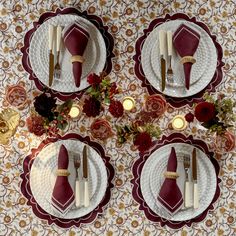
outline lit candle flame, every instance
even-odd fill
[[[131,97],[125,97],[123,100],[123,104],[122,102],[124,110],[128,111],[132,110],[135,106],[135,102],[133,98]]]

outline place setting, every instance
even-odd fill
[[[168,15],[164,18],[156,19],[150,23],[149,28],[144,31],[144,35],[136,42],[136,55],[134,56],[135,64],[135,70],[137,77],[143,81],[142,86],[147,87],[150,94],[161,93],[167,96],[167,100],[175,107],[179,107],[187,103],[191,105],[195,101],[199,101],[203,93],[207,91],[214,91],[216,85],[221,81],[222,77],[221,68],[223,64],[221,61],[221,50],[220,46],[210,34],[208,28],[204,24],[193,19],[186,19],[185,14],[178,14],[171,16]]]
[[[51,89],[58,97],[64,100],[75,96],[75,93],[79,94],[88,87],[87,76],[92,73],[98,74],[103,71],[109,72],[111,69],[111,64],[113,41],[112,37],[103,26],[99,17],[82,15],[79,11],[73,8],[66,8],[62,10],[58,9],[56,13],[44,13],[40,18],[37,27],[36,26],[25,35],[25,46],[22,48],[23,56],[22,62],[25,69],[30,75],[30,79],[33,79],[38,89],[42,90],[46,87]],[[92,23],[89,18],[93,19]]]
[[[83,140],[79,135],[73,134],[68,134],[61,139],[51,143],[48,139],[48,143],[39,146],[38,150],[27,157],[24,161],[26,167],[21,177],[23,180],[21,186],[22,193],[30,199],[29,203],[32,207],[35,214],[40,218],[48,220],[49,224],[54,223],[65,228],[75,225],[79,226],[82,223],[88,223],[94,220],[98,214],[102,213],[104,207],[110,199],[110,189],[112,186],[111,181],[114,175],[114,169],[109,163],[109,157],[106,157],[101,146],[88,140]]]
[[[134,198],[140,205],[139,209],[143,210],[147,218],[152,221],[160,223],[162,226],[167,225],[172,228],[177,229],[185,225],[191,226],[192,223],[202,221],[206,216],[209,210],[213,207],[212,205],[219,196],[219,187],[218,185],[220,181],[218,177],[219,166],[217,162],[213,157],[213,153],[208,151],[207,145],[202,141],[193,139],[192,137],[186,137],[181,134],[175,133],[165,138],[165,136],[150,149],[150,151],[140,155],[140,158],[134,164],[132,170],[135,178],[130,182],[133,184],[132,194]]]

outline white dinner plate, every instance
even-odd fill
[[[62,39],[61,44],[62,46],[60,55],[61,75],[60,80],[54,80],[51,88],[56,91],[68,93],[79,91],[84,89],[90,85],[87,82],[87,77],[91,72],[98,74],[103,70],[106,60],[106,46],[103,38],[101,34],[97,28],[89,21],[80,16],[67,14],[69,15],[59,15],[51,18],[44,22],[34,33],[30,43],[29,52],[29,57],[31,66],[37,78],[46,86],[48,86],[49,68],[48,43],[48,29],[50,24],[54,26],[61,25],[63,28],[75,22],[77,22],[90,34],[90,38],[87,45],[83,57],[86,59],[82,66],[82,71],[81,82],[80,87],[76,87],[75,84],[72,69],[72,64],[70,60],[71,55],[64,46]],[[54,47],[54,55],[56,55],[56,50]],[[54,56],[55,61],[54,66],[56,62],[56,56]]]
[[[191,96],[199,92],[205,88],[210,82],[215,72],[217,64],[217,56],[216,49],[212,40],[205,30],[193,23],[187,21],[181,20],[175,20],[166,22],[156,27],[147,37],[144,43],[141,54],[141,61],[143,70],[146,77],[151,84],[154,88],[166,95],[173,97],[186,97]],[[192,65],[191,75],[190,82],[190,88],[188,91],[185,87],[185,80],[183,66],[180,62],[180,57],[174,49],[174,46],[173,48],[172,67],[174,75],[174,83],[172,84],[166,80],[166,89],[162,92],[161,89],[161,67],[160,63],[159,42],[158,34],[160,30],[171,31],[173,34],[182,23],[188,26],[200,34],[200,40],[199,45],[194,56],[196,60],[196,63]],[[166,68],[168,68],[169,62],[167,59],[167,51],[165,57],[167,64]]]
[[[210,204],[215,194],[217,181],[216,176],[215,170],[213,165],[207,156],[204,152],[197,148],[197,166],[198,170],[197,174],[198,178],[199,196],[199,208],[197,209],[190,208],[186,209],[184,207],[180,210],[172,217],[165,213],[161,208],[157,201],[157,197],[162,185],[164,181],[164,172],[166,171],[168,159],[171,151],[171,147],[174,147],[177,155],[178,166],[177,171],[180,176],[177,180],[177,183],[184,197],[184,184],[185,176],[183,164],[183,154],[192,154],[193,146],[188,144],[182,143],[174,143],[163,146],[150,155],[144,165],[141,175],[141,191],[145,201],[152,211],[158,215],[169,220],[174,221],[183,221],[192,219],[201,214]],[[189,176],[191,180],[191,170]],[[192,196],[191,199],[192,202]]]
[[[82,152],[84,144],[77,140],[61,140],[50,144],[43,149],[36,157],[32,165],[30,173],[30,185],[32,193],[36,201],[45,211],[54,216],[66,219],[70,219],[77,218],[81,217],[89,213],[95,209],[101,201],[104,196],[107,186],[107,173],[105,165],[102,159],[94,149],[90,147],[88,149],[88,166],[89,174],[88,179],[89,183],[90,203],[89,207],[83,207],[77,208],[74,206],[64,215],[59,212],[52,206],[51,201],[52,194],[56,179],[56,172],[58,164],[58,157],[59,151],[61,144],[64,144],[67,149],[69,153],[69,165],[68,169],[70,173],[69,177],[68,175],[69,182],[73,190],[75,189],[75,180],[76,174],[74,166],[74,157],[80,155],[82,161]]]

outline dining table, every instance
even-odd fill
[[[215,132],[210,132],[195,119],[188,122],[185,120],[186,114],[193,114],[197,104],[203,102],[206,93],[216,96],[223,94],[235,102],[236,96],[236,68],[235,63],[236,41],[235,29],[236,25],[236,2],[231,0],[201,0],[197,1],[168,0],[164,1],[144,0],[86,0],[53,0],[49,1],[37,0],[0,0],[0,7],[0,144],[0,236],[92,235],[119,236],[125,235],[150,236],[164,235],[195,236],[231,236],[236,235],[235,163],[236,149],[220,152],[216,143],[217,136]],[[172,216],[166,215],[156,203],[163,179],[162,173],[166,168],[171,149],[175,149],[178,157],[192,154],[192,147],[197,148],[198,172],[193,179],[198,178],[199,196],[199,208],[183,208]],[[80,168],[84,170],[82,178],[89,179],[90,205],[79,208],[73,207],[64,214],[55,210],[50,202],[51,198],[68,191],[72,194],[66,177],[75,179],[76,171],[73,166],[73,155],[79,156],[81,161]],[[193,64],[189,90],[183,83],[183,65],[174,67],[177,59],[177,29],[182,24],[191,28],[189,32],[198,35],[196,58],[197,62]],[[50,69],[48,52],[57,52],[56,46],[50,48],[50,38],[49,25],[63,27],[53,31],[63,35],[61,54],[61,78],[50,86],[48,80]],[[173,32],[173,56],[165,58],[166,71],[170,60],[177,85],[173,87],[162,72],[161,48],[158,43],[158,34],[161,30]],[[49,113],[45,124],[35,126],[43,119],[35,114],[45,105],[54,109],[58,104],[78,108],[78,114],[69,116],[57,116],[58,120],[51,122]],[[144,112],[149,109],[147,101],[150,97],[161,102],[163,110],[158,114]],[[61,161],[57,157],[64,144],[67,149],[70,172],[64,170],[67,166],[59,167]],[[142,142],[148,142],[147,131],[155,126],[159,128],[146,147]],[[104,103],[97,106],[92,96],[97,96],[100,92],[105,94]],[[175,127],[173,119],[180,117],[185,123],[184,127]],[[75,82],[69,79],[80,73],[81,64],[83,69],[80,81]],[[53,187],[58,178],[66,179],[58,190]],[[184,179],[183,158],[178,163],[182,163],[179,180]],[[139,140],[132,142],[134,135],[144,134]],[[174,179],[176,172],[172,170],[170,177],[166,173],[165,177]],[[73,49],[72,41],[83,46]],[[104,130],[96,133],[98,125],[103,125]],[[184,41],[185,48],[189,47],[193,42]],[[151,123],[145,128],[139,127],[146,122]],[[174,199],[178,195],[174,191],[170,198]],[[83,148],[86,144],[88,154],[84,154]],[[72,55],[70,62],[67,49]],[[76,32],[83,33],[74,38]],[[96,90],[101,84],[103,90]],[[82,25],[72,25],[76,21]],[[58,171],[54,172],[58,164]],[[92,108],[87,106],[93,104]]]

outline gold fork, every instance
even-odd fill
[[[190,207],[191,206],[190,201],[190,184],[188,175],[190,166],[190,155],[186,154],[183,156],[184,160],[184,164],[185,176],[185,180],[184,197],[184,204],[186,208]]]
[[[172,54],[172,33],[171,31],[167,31],[167,43],[168,53],[169,65],[167,71],[167,81],[170,83],[174,83],[173,76],[173,71],[171,66]]]
[[[74,159],[74,165],[76,172],[76,176],[75,189],[75,193],[76,207],[79,207],[81,204],[80,183],[80,173],[79,175],[81,163],[79,155],[78,157],[77,155]]]
[[[60,51],[61,37],[61,33],[62,29],[60,25],[58,25],[57,28],[56,47],[57,55],[56,64],[54,68],[54,75],[55,79],[60,79],[61,73],[61,67],[59,62],[60,56]]]

